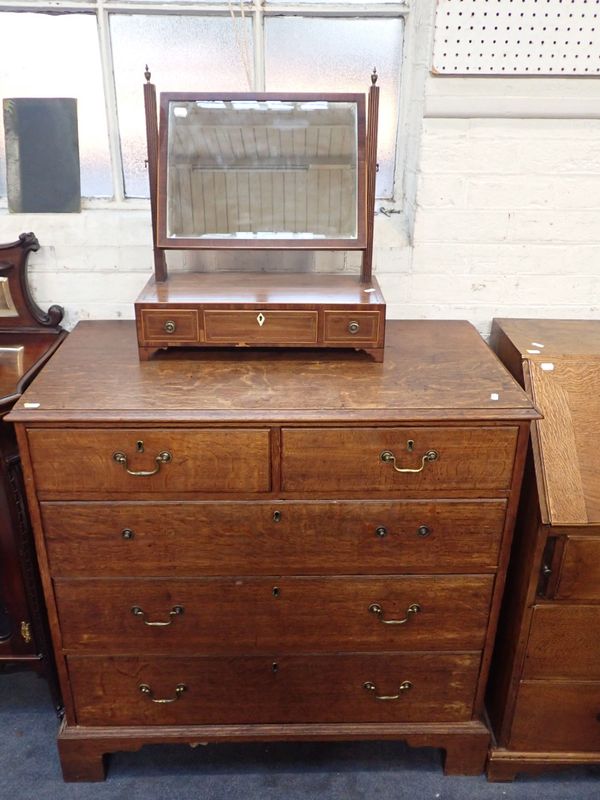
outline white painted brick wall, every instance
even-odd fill
[[[425,118],[418,162],[414,229],[408,237],[403,216],[376,217],[375,267],[387,300],[389,318],[468,318],[485,334],[493,316],[600,317],[600,119],[503,119]],[[40,252],[32,255],[30,271],[34,295],[43,308],[57,301],[65,306],[67,326],[82,318],[132,317],[135,298],[153,269],[149,210],[92,210],[75,215],[13,215],[0,211],[0,241],[12,241],[21,231],[34,230],[42,245]]]

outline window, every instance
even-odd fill
[[[78,100],[82,193],[86,197],[147,198],[145,130],[142,89],[144,66],[148,63],[158,91],[194,90],[367,92],[372,67],[377,67],[381,89],[380,107],[378,197],[393,197],[400,78],[406,3],[365,0],[342,3],[325,0],[210,2],[184,0],[74,0],[0,0],[0,25],[4,35],[0,65],[0,97],[75,96]],[[0,143],[0,195],[6,195],[3,134]]]

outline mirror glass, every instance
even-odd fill
[[[358,108],[355,102],[320,100],[196,100],[169,100],[168,108],[166,229],[169,239],[245,240],[348,240],[357,239],[358,199]]]

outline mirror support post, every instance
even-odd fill
[[[363,282],[371,281],[372,274],[373,248],[375,193],[377,166],[377,144],[378,124],[379,88],[377,84],[378,77],[375,67],[371,76],[371,84],[368,97],[368,109],[366,147],[366,200],[365,204],[366,216],[366,247],[363,254],[362,273]]]
[[[153,245],[155,280],[164,283],[167,279],[167,268],[165,252],[157,247],[157,205],[158,153],[159,142],[158,133],[156,89],[154,84],[150,82],[151,74],[146,64],[145,74],[146,82],[144,86],[144,100],[146,123],[147,153],[147,165],[149,180],[151,213],[153,237]]]

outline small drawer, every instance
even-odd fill
[[[255,310],[251,311],[237,310],[230,311],[216,310],[204,310],[205,339],[207,343],[248,344],[313,344],[317,343],[318,311],[287,311]]]
[[[383,654],[280,657],[275,651],[266,657],[209,658],[154,657],[141,659],[133,657],[67,658],[74,699],[78,725],[182,725],[296,723],[453,722],[470,720],[480,661],[480,654]]]
[[[268,575],[276,568],[278,575],[375,574],[406,572],[474,572],[496,568],[506,509],[505,500],[482,501],[392,502],[387,501],[309,502],[181,502],[159,503],[43,502],[41,507],[52,574],[57,577],[129,576],[133,562],[137,576]]]
[[[587,536],[567,536],[560,568],[558,582],[554,594],[554,598],[559,599],[584,601],[589,600],[596,601],[600,600],[600,538]]]
[[[145,342],[180,342],[196,343],[200,340],[198,320],[198,312],[194,309],[141,309],[141,317],[142,337]]]
[[[323,338],[325,344],[344,343],[356,342],[363,345],[367,343],[377,346],[380,342],[380,326],[383,315],[378,312],[324,311],[324,331]]]
[[[347,491],[392,492],[413,492],[475,489],[480,490],[508,490],[511,484],[517,434],[515,427],[465,427],[431,428],[366,428],[282,429],[282,489],[287,492],[343,492]]]
[[[600,706],[600,682],[536,681],[524,681],[519,688],[511,738],[508,746],[512,749],[547,752],[562,751],[572,753],[576,751],[592,752],[600,750],[600,724],[598,718]]]
[[[27,431],[37,491],[64,496],[90,495],[94,493],[131,494],[162,492],[226,493],[243,492],[264,492],[270,490],[270,460],[269,431],[259,429],[230,429],[224,430],[202,429],[36,429]]]
[[[137,653],[223,654],[263,653],[342,652],[412,650],[479,650],[483,647],[494,576],[460,576],[403,576],[368,578],[304,578],[296,577],[187,579],[183,580],[147,579],[55,579],[55,592],[64,648],[69,651],[84,650],[102,653]]]
[[[600,605],[568,605],[540,604],[534,608],[523,675],[527,678],[559,678],[600,680],[600,660],[599,656],[600,628]]]

